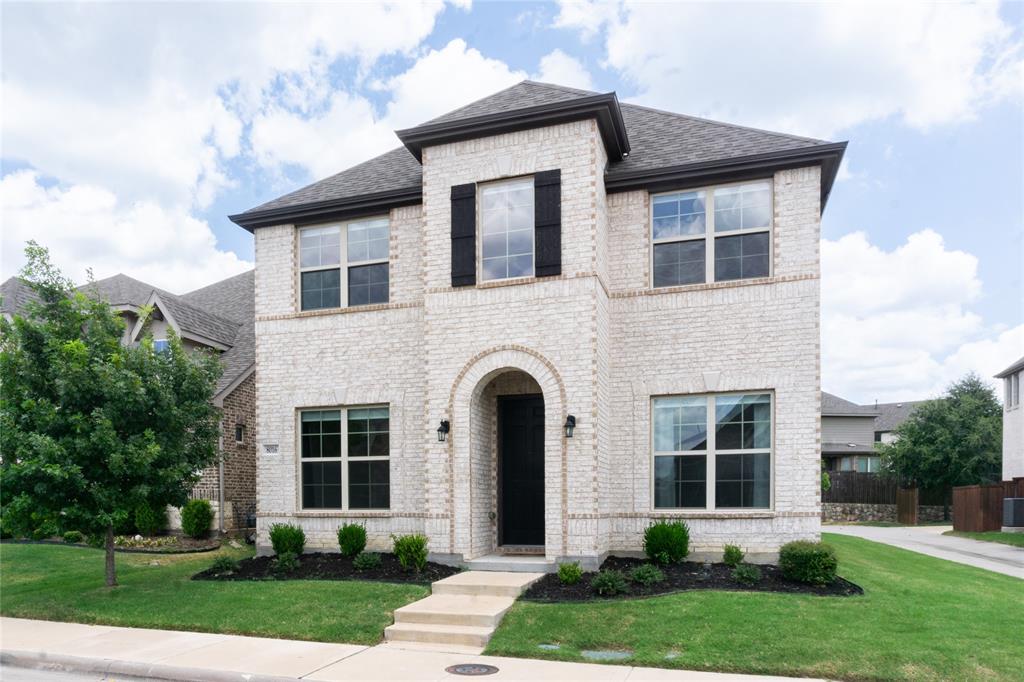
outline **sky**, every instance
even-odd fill
[[[179,294],[253,267],[253,237],[227,217],[400,145],[392,131],[419,123],[526,78],[616,94],[623,101],[779,131],[850,143],[822,221],[822,388],[864,403],[932,398],[970,370],[988,378],[1024,354],[1024,4],[829,3],[487,3],[458,1],[369,4],[123,3],[4,3],[0,5],[2,80],[0,111],[0,280],[17,273],[28,238],[49,247],[55,262],[77,281],[123,272]]]

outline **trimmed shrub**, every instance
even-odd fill
[[[232,573],[238,570],[239,566],[239,562],[231,557],[221,556],[214,561],[211,568],[215,573],[220,574]]]
[[[644,533],[643,546],[645,553],[651,561],[665,565],[683,561],[689,552],[689,533],[688,526],[683,521],[659,521],[648,526]]]
[[[428,553],[427,546],[427,538],[421,534],[411,534],[399,536],[392,535],[394,552],[401,566],[407,571],[413,570],[418,572],[426,566]]]
[[[579,582],[582,577],[582,570],[578,562],[566,562],[558,565],[558,577],[560,582],[565,585],[573,585]]]
[[[209,501],[200,499],[194,499],[188,501],[181,510],[181,519],[182,529],[185,534],[195,539],[200,539],[206,537],[210,530],[213,519],[213,511]]]
[[[136,509],[134,516],[135,526],[139,533],[145,536],[153,536],[162,532],[166,529],[168,521],[167,516],[166,507],[143,504]]]
[[[734,568],[741,564],[745,558],[745,554],[741,548],[735,545],[727,544],[724,548],[723,563]]]
[[[362,553],[366,546],[367,538],[365,527],[358,524],[344,524],[338,531],[338,540],[341,554],[347,557],[356,557]]]
[[[627,592],[627,584],[626,579],[622,572],[610,569],[599,571],[597,575],[591,580],[591,589],[599,595],[605,597],[609,597]]]
[[[274,561],[273,568],[274,573],[280,575],[286,574],[294,571],[301,565],[298,556],[295,552],[287,551],[279,554]]]
[[[656,566],[652,564],[644,564],[634,568],[630,574],[631,580],[643,586],[649,586],[665,581],[664,573]]]
[[[269,531],[269,535],[275,554],[279,556],[290,553],[296,556],[301,555],[304,549],[305,539],[305,534],[301,527],[290,524],[273,524]]]
[[[357,555],[353,561],[353,567],[358,571],[363,571],[372,570],[380,567],[382,560],[380,554],[372,552],[364,552]]]
[[[58,535],[59,532],[56,524],[50,521],[44,521],[40,526],[34,529],[31,536],[34,541],[46,540]]]
[[[94,534],[87,537],[87,544],[92,547],[101,549],[105,547],[105,536],[102,534]]]
[[[743,585],[750,586],[754,585],[760,581],[762,577],[761,569],[757,566],[752,564],[740,563],[734,569],[732,573],[732,578],[739,583]]]
[[[64,542],[69,544],[73,544],[82,543],[84,539],[84,535],[80,532],[75,530],[71,530],[64,533],[62,537]]]
[[[780,550],[779,566],[784,576],[789,579],[813,585],[824,585],[832,582],[836,579],[837,560],[834,550],[831,546],[820,542],[802,541],[796,541],[784,544]]]

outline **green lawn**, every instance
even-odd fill
[[[381,641],[383,629],[392,622],[392,610],[428,594],[425,586],[356,581],[216,582],[189,580],[193,574],[209,566],[218,555],[249,556],[252,550],[223,550],[204,554],[168,555],[117,554],[119,586],[113,589],[104,588],[104,555],[101,550],[62,546],[5,544],[0,547],[0,614],[7,616],[101,624],[228,633],[373,645]]]
[[[1018,547],[1024,547],[1024,533],[1013,533],[997,531],[979,532],[974,532],[948,531],[942,534],[967,538],[982,541],[993,542],[1010,545]]]
[[[691,592],[647,599],[600,603],[566,604],[517,603],[507,615],[487,648],[488,654],[581,661],[580,651],[586,649],[634,650],[634,656],[623,662],[649,666],[861,680],[911,679],[916,680],[1019,680],[1024,658],[1020,637],[1024,629],[1024,581],[847,536],[825,535],[839,553],[841,574],[865,588],[865,596],[845,598],[722,592]],[[562,645],[556,652],[537,648],[540,643]]]

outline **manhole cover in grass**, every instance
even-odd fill
[[[466,676],[479,676],[495,674],[500,670],[497,667],[483,664],[458,664],[445,668],[446,672],[450,674]]]

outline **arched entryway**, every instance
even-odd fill
[[[564,540],[564,492],[565,452],[560,428],[565,392],[555,371],[543,358],[523,350],[497,350],[476,359],[461,376],[452,393],[452,436],[453,500],[456,513],[451,522],[455,550],[468,560],[498,551],[556,556],[562,552]]]

